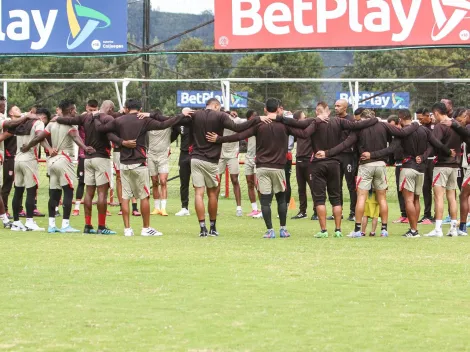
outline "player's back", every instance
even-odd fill
[[[20,148],[24,145],[29,143],[36,135],[38,133],[44,130],[44,123],[39,120],[29,120],[19,126],[15,128],[15,134],[17,137],[17,153],[15,161],[28,161],[37,160],[37,146],[31,149],[25,153],[21,152]]]
[[[206,139],[206,134],[209,132],[213,132],[223,136],[224,128],[222,117],[224,113],[207,109],[195,112],[192,118],[192,133],[193,147],[192,158],[206,161],[214,163],[218,163],[221,153],[222,146],[219,144],[208,143]]]
[[[50,122],[45,130],[51,134],[52,147],[58,150],[59,154],[64,154],[71,157],[75,156],[75,146],[74,141],[70,133],[72,131],[77,131],[79,127],[60,124],[56,122]]]
[[[274,168],[280,169],[284,167],[287,162],[288,142],[288,134],[286,126],[281,122],[275,121],[269,124],[259,123],[256,134],[256,163],[257,167]]]

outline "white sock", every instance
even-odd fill
[[[286,230],[286,226],[281,226],[281,229]]]
[[[53,218],[49,218],[49,227],[56,227],[56,221],[55,217]]]
[[[148,231],[148,228],[142,228],[142,232],[144,232]]]
[[[242,210],[242,207],[241,206],[237,206],[237,210],[236,208],[237,211]]]
[[[160,199],[155,199],[154,202],[155,209],[160,209],[161,204]]]
[[[57,212],[59,208],[60,207],[55,207],[55,211]]]
[[[62,222],[62,228],[65,228],[69,226],[70,224],[70,220],[67,220],[63,219]]]
[[[166,209],[167,201],[166,199],[162,199],[161,202],[161,209],[167,210]]]
[[[258,211],[257,202],[251,204],[253,212],[254,211]]]
[[[34,222],[35,221],[31,218],[27,218],[26,220],[26,224],[33,224]]]
[[[75,210],[80,210],[81,201],[77,200],[75,204]]]
[[[442,230],[442,220],[436,220],[435,229],[435,230],[440,231]]]
[[[457,220],[451,220],[451,228],[454,229],[457,227]]]
[[[5,214],[1,215],[0,216],[0,217],[5,225],[6,224],[9,222],[8,216]]]

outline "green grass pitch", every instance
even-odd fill
[[[264,224],[262,220],[235,217],[234,200],[221,200],[218,226],[221,238],[198,238],[198,225],[195,217],[152,217],[152,225],[165,233],[162,238],[122,237],[122,219],[116,215],[118,208],[110,208],[114,215],[108,218],[110,228],[119,230],[119,235],[107,237],[0,231],[0,350],[11,351],[463,351],[470,350],[469,252],[470,240],[466,238],[405,239],[400,236],[408,229],[405,225],[390,225],[391,238],[333,239],[318,240],[313,237],[319,223],[308,220],[287,221],[293,238],[287,239],[263,240]],[[179,200],[171,198],[168,209],[172,215],[179,210]],[[390,203],[391,219],[398,217],[397,204]],[[84,219],[72,217],[72,225],[81,229]],[[136,233],[140,233],[141,221],[136,217],[132,220]],[[41,191],[40,209],[46,211],[45,191]],[[344,234],[352,230],[352,223],[344,223]],[[47,219],[38,219],[40,225],[47,226]],[[244,211],[250,206],[245,201]]]

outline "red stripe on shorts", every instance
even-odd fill
[[[67,173],[65,173],[65,177],[67,181],[70,188],[73,189],[74,187],[73,188],[73,183],[71,179],[70,178]]]
[[[432,185],[433,188],[439,179],[441,175],[441,173],[439,173],[434,179]]]
[[[33,179],[37,186],[39,186],[39,181],[37,177],[35,177],[37,176],[33,174]]]
[[[356,177],[356,190],[358,189],[360,182],[361,184],[362,178],[362,177]]]
[[[106,171],[105,174],[105,175],[108,181],[108,183],[111,183],[109,175]]]
[[[148,194],[146,195],[150,196],[150,192],[148,188],[146,187],[148,186],[144,186],[144,191]]]
[[[466,187],[470,182],[470,177],[466,179],[462,185],[462,188]]]
[[[400,191],[403,191],[405,187],[406,181],[406,177],[405,177],[400,187]]]

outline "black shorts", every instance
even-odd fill
[[[85,170],[85,158],[83,158],[79,157],[78,160],[77,173],[77,177],[79,181],[79,184],[84,184]]]
[[[325,205],[327,191],[330,202],[332,206],[341,206],[341,195],[340,162],[336,160],[328,160],[326,161],[319,161],[310,164],[310,173],[312,178],[314,202],[315,202],[315,206]]]

